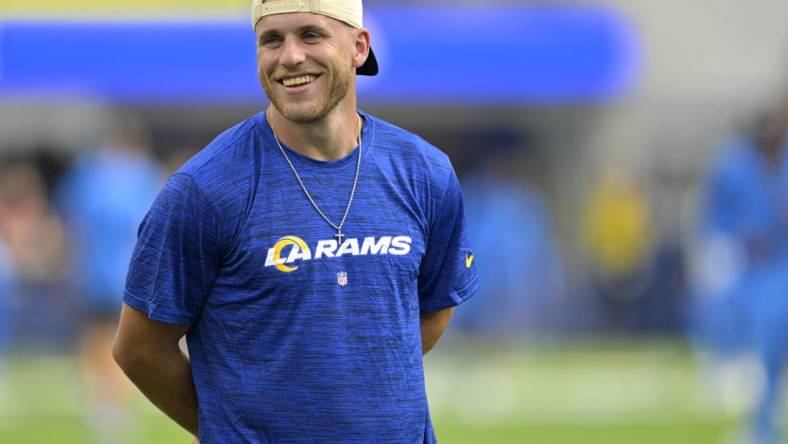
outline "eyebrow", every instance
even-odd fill
[[[302,26],[296,29],[296,33],[300,34],[306,32],[315,32],[326,35],[330,34],[329,30],[323,27],[311,24]],[[263,32],[260,36],[260,40],[273,36],[278,36],[282,34],[279,30],[275,29],[271,29]]]

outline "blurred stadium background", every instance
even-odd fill
[[[360,80],[360,107],[414,131],[449,153],[461,177],[483,288],[458,314],[440,346],[426,358],[428,389],[439,438],[445,443],[739,443],[764,377],[747,346],[732,359],[717,359],[690,335],[697,306],[695,246],[703,179],[724,140],[746,128],[788,88],[788,4],[784,0],[594,1],[534,2],[510,0],[461,2],[366,0],[366,15],[382,70],[379,77]],[[81,364],[89,285],[112,289],[113,282],[87,282],[92,275],[114,276],[108,264],[127,249],[115,229],[135,234],[124,222],[137,220],[148,196],[134,186],[142,175],[158,173],[159,181],[224,129],[267,105],[256,79],[254,39],[249,27],[247,0],[38,1],[0,0],[0,443],[190,442],[190,438],[137,394],[121,422],[103,410],[102,391]],[[74,180],[83,165],[118,147],[135,152],[111,161],[115,195],[94,187],[105,179]],[[98,195],[116,204],[112,209],[87,208],[79,219],[70,213]],[[103,243],[74,252],[90,234]],[[96,421],[113,425],[108,435]]]

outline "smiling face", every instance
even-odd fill
[[[325,16],[309,13],[289,13],[265,16],[256,25],[257,40],[258,74],[266,94],[277,111],[289,120],[300,123],[311,123],[324,118],[350,95],[355,98],[355,68],[360,60],[358,38],[367,31],[354,29],[338,21]],[[368,47],[368,32],[366,43]]]

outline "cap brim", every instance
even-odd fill
[[[370,48],[368,57],[364,64],[359,68],[358,68],[356,72],[359,75],[375,76],[379,72],[378,63],[374,54],[371,48]]]

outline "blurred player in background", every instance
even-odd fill
[[[0,171],[0,238],[3,238],[15,277],[15,292],[12,296],[17,307],[44,306],[62,308],[63,302],[62,280],[64,273],[64,263],[65,239],[61,220],[51,206],[48,196],[45,182],[41,173],[34,164],[23,161],[14,161]],[[34,327],[39,330],[44,330],[48,327],[37,323],[46,323],[46,319],[38,318]],[[40,315],[46,310],[35,312]]]
[[[600,307],[602,324],[611,329],[632,330],[648,324],[644,314],[648,308],[643,301],[645,295],[653,249],[654,226],[652,205],[645,187],[631,169],[620,166],[608,166],[599,175],[589,190],[581,220],[581,230],[585,251],[588,256],[592,287]]]
[[[776,430],[779,416],[781,378],[788,350],[788,161],[786,139],[788,124],[788,100],[759,118],[751,134],[739,138],[725,148],[713,165],[707,180],[701,210],[701,245],[695,282],[700,299],[697,324],[701,340],[721,353],[730,353],[753,345],[762,364],[765,378],[747,439],[759,444],[773,444],[783,442]]]
[[[376,75],[379,66],[370,49],[370,33],[362,27],[362,0],[307,2],[254,0],[252,23],[257,36],[258,74],[272,105],[221,135],[171,177],[143,223],[131,265],[114,352],[118,362],[134,382],[157,406],[205,443],[354,442],[435,443],[425,391],[422,356],[436,344],[457,305],[469,298],[478,286],[475,259],[467,244],[460,186],[447,156],[420,138],[357,109],[356,74]],[[176,343],[186,333],[190,362],[182,355]]]
[[[52,209],[48,199],[44,180],[34,164],[22,161],[14,161],[0,168],[0,356],[9,344],[11,334],[22,327],[12,313],[23,306],[62,306],[57,299],[61,295],[56,288],[62,282],[64,259],[64,236],[60,220]],[[43,330],[48,329],[46,311],[36,311],[35,328]],[[0,404],[2,404],[2,394],[4,378],[0,374]],[[10,393],[11,387],[5,387]]]
[[[0,231],[0,414],[10,407],[10,400],[6,383],[6,376],[5,361],[8,350],[12,340],[13,330],[13,320],[12,309],[17,293],[15,286],[15,269],[11,260],[10,254],[4,240],[2,233]],[[0,211],[0,219],[2,215]]]
[[[554,330],[559,327],[567,309],[560,306],[565,289],[563,261],[556,243],[550,210],[539,189],[523,178],[523,164],[534,163],[531,159],[519,162],[515,161],[520,146],[488,138],[490,146],[479,153],[479,158],[473,160],[473,169],[462,177],[462,182],[469,228],[468,235],[476,255],[485,266],[479,270],[481,280],[485,283],[476,297],[468,301],[466,309],[458,313],[453,321],[456,327],[472,334],[496,337],[511,335],[523,335],[529,332]]]
[[[112,360],[111,351],[129,260],[136,240],[136,229],[159,190],[164,177],[163,169],[151,158],[149,137],[143,123],[128,116],[120,116],[108,130],[106,140],[96,149],[85,153],[77,158],[72,167],[64,176],[56,191],[57,204],[63,215],[71,243],[71,274],[76,294],[84,315],[80,357],[86,394],[88,420],[101,442],[117,442],[125,434],[120,431],[130,428],[128,408],[131,392],[131,386]]]

